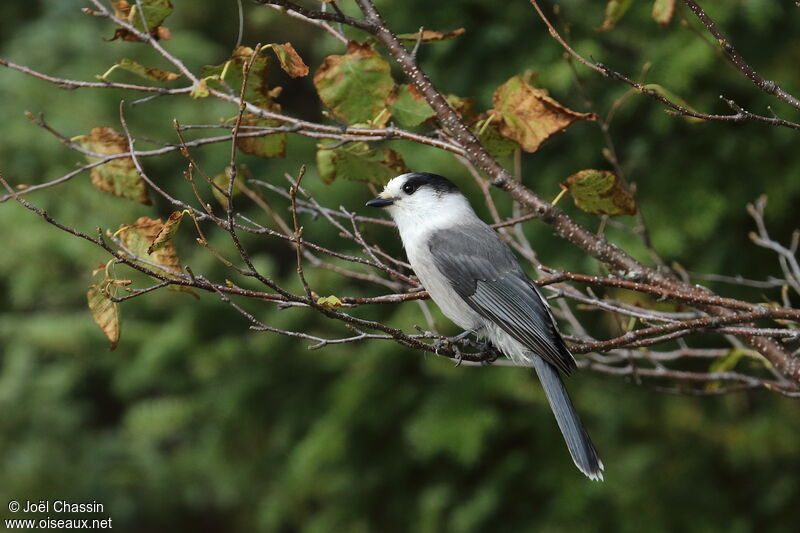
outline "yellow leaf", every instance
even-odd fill
[[[183,215],[189,211],[174,211],[168,218],[154,238],[147,250],[147,254],[151,254],[155,251],[159,250],[172,240],[173,237],[177,231],[183,216]]]
[[[652,10],[652,17],[661,27],[667,26],[673,17],[675,6],[675,0],[655,0]]]
[[[337,296],[331,295],[332,296],[322,297],[317,300],[317,304],[323,307],[331,309],[342,307],[342,302]]]
[[[91,285],[87,293],[87,302],[92,314],[93,319],[107,337],[111,343],[110,350],[114,350],[120,338],[120,320],[118,303],[111,301],[98,285]]]
[[[99,190],[147,205],[151,205],[149,195],[144,181],[136,170],[133,160],[129,157],[121,157],[95,167],[91,169],[90,176],[92,185]],[[96,127],[91,129],[89,135],[82,136],[77,139],[83,148],[104,155],[111,155],[129,152],[128,140],[110,127]],[[92,156],[86,156],[90,163],[100,159]]]
[[[200,99],[208,97],[210,93],[208,89],[207,84],[206,78],[202,78],[198,80],[198,83],[191,89],[190,96],[195,99]]]

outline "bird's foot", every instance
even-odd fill
[[[437,354],[443,348],[449,347],[453,354],[456,361],[456,367],[460,366],[463,360],[463,356],[458,346],[462,341],[474,332],[474,330],[466,330],[458,335],[451,337],[444,337],[437,339],[434,343],[435,350]]]
[[[481,364],[486,366],[490,365],[496,361],[501,354],[494,346],[491,341],[484,341],[486,342],[479,343],[478,346],[480,350]]]

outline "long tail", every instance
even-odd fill
[[[588,434],[580,421],[557,370],[550,364],[534,354],[532,358],[534,366],[573,460],[578,469],[591,479],[602,481],[604,467]]]

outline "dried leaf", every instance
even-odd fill
[[[106,336],[111,343],[109,349],[114,350],[119,342],[120,336],[120,319],[118,303],[111,301],[99,285],[91,285],[88,290],[87,295],[87,302],[93,318],[95,322]]]
[[[527,152],[535,152],[542,143],[555,133],[561,131],[576,121],[595,120],[597,116],[593,113],[581,113],[570,110],[548,96],[546,90],[531,87],[521,76],[515,76],[496,89],[493,96],[494,109],[489,112],[499,120],[499,130],[501,134],[519,143],[522,149]]]
[[[158,81],[173,81],[180,77],[180,74],[153,67],[147,67],[129,59],[123,59],[115,64],[119,67],[138,75],[143,78]]]
[[[380,116],[384,118],[383,124],[390,117],[386,111],[386,103],[394,87],[394,82],[391,76],[389,63],[369,45],[349,41],[346,55],[332,55],[327,57],[314,75],[313,81],[322,102],[340,119],[352,124],[372,121]]]
[[[309,68],[304,62],[294,48],[292,44],[287,42],[283,44],[272,44],[268,45],[275,53],[282,69],[294,78],[307,76],[309,72]]]
[[[632,3],[632,0],[609,0],[605,10],[605,18],[602,25],[596,30],[601,31],[608,31],[613,28],[626,12]]]
[[[142,23],[142,16],[135,1],[117,0],[112,3],[114,8],[115,16],[126,21],[140,31],[149,31],[152,36],[157,39],[169,39],[170,35],[167,28],[161,26],[165,20],[174,11],[170,0],[141,0],[146,26]],[[122,39],[128,41],[141,41],[136,35],[124,28],[118,28],[111,40]]]
[[[644,88],[655,92],[674,103],[679,105],[691,111],[695,111],[695,109],[679,96],[660,85],[656,84],[646,84]],[[682,116],[687,121],[693,123],[701,123],[706,121],[703,119],[689,116]]]
[[[123,244],[139,259],[162,266],[165,270],[158,273],[171,278],[170,273],[179,274],[182,270],[182,266],[173,242],[169,239],[150,253],[148,252],[164,228],[161,219],[154,219],[144,216],[136,220],[133,225],[122,225],[117,233]],[[190,287],[181,285],[170,285],[169,289],[187,292],[197,297]],[[153,266],[145,264],[149,269]]]
[[[612,172],[599,170],[587,169],[570,176],[561,186],[569,191],[573,198],[575,205],[583,211],[593,214],[618,215],[633,215],[637,212],[634,198],[624,187],[618,176]]]
[[[287,143],[287,133],[273,133],[259,137],[237,137],[237,147],[245,153],[255,155],[266,158],[279,157],[284,157]],[[241,126],[276,127],[282,125],[279,121],[272,119],[264,119],[252,114],[246,114],[242,117]],[[254,130],[242,129],[239,134],[251,132]]]
[[[462,27],[446,33],[444,32],[423,29],[422,34],[422,42],[439,42],[449,40],[457,37],[465,33],[465,29]],[[408,33],[398,34],[396,38],[410,43],[414,43],[418,41],[420,37],[420,32],[415,32],[413,33]]]
[[[333,309],[342,307],[342,302],[337,296],[331,295],[332,296],[323,297],[319,298],[316,303],[321,306],[326,308]]]
[[[664,27],[668,25],[673,17],[676,0],[655,0],[652,9],[652,17],[660,26]]]
[[[226,90],[219,80],[223,81],[239,95],[244,78],[244,70],[255,52],[251,47],[240,46],[235,48],[230,59],[226,62],[217,66],[208,65],[201,68],[201,74],[208,85],[220,90]],[[245,100],[265,109],[270,109],[274,108],[267,81],[269,58],[261,53],[255,58],[248,74],[247,85],[244,94]]]
[[[414,85],[400,85],[392,96],[390,102],[389,109],[394,117],[402,124],[406,126],[417,126],[429,119],[435,116],[435,113],[422,95],[418,91]]]
[[[185,210],[172,212],[167,220],[156,235],[147,250],[148,255],[158,250],[159,250],[172,240],[178,229],[181,221],[184,214],[189,212]]]
[[[90,176],[93,186],[102,191],[147,205],[152,205],[144,181],[138,173],[132,159],[128,157],[114,159],[91,169]],[[94,127],[89,134],[77,139],[83,148],[104,155],[110,155],[128,152],[128,144],[127,139],[111,128],[103,127]],[[97,162],[99,158],[87,155],[88,162]]]
[[[374,150],[366,143],[361,142],[351,143],[344,146],[331,149],[324,149],[325,146],[329,146],[333,143],[328,142],[322,144],[317,153],[317,163],[320,176],[326,184],[332,183],[336,178],[371,183],[381,186],[386,184],[391,178],[408,171],[402,158],[396,151],[386,148],[379,150]]]

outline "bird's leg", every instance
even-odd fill
[[[458,343],[476,331],[473,330],[466,330],[461,333],[452,337],[444,337],[439,339],[434,342],[434,346],[437,353],[442,348],[449,344],[455,355],[456,367],[461,365],[463,357],[458,347]]]
[[[489,365],[498,359],[501,354],[494,346],[491,341],[486,341],[478,344],[480,352],[481,358],[481,364],[485,365]]]

